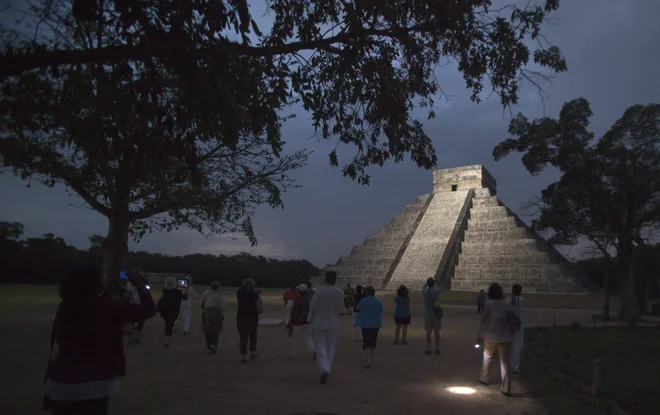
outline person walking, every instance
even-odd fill
[[[223,329],[224,316],[222,312],[227,310],[227,305],[226,301],[219,291],[220,283],[217,281],[212,281],[209,287],[203,294],[200,303],[202,310],[202,330],[205,334],[207,353],[212,354],[217,353],[219,334]]]
[[[352,288],[350,283],[349,282],[344,290],[344,298],[346,313],[350,315],[353,314],[355,306],[355,294],[356,292],[354,288]]]
[[[481,314],[483,311],[484,306],[486,298],[486,297],[485,293],[483,289],[481,289],[477,296],[477,314]]]
[[[366,295],[356,307],[360,313],[360,320],[363,339],[363,349],[365,352],[365,362],[364,367],[368,369],[372,367],[373,363],[373,356],[377,343],[377,339],[379,331],[382,326],[382,301],[375,296],[375,290],[373,286],[368,286],[365,290]]]
[[[325,276],[326,286],[318,288],[310,304],[310,308],[307,320],[312,326],[315,345],[317,356],[317,362],[321,377],[320,384],[325,384],[330,376],[332,364],[336,351],[337,343],[339,335],[339,325],[340,317],[344,304],[343,292],[335,286],[337,275],[335,271],[328,271]]]
[[[524,321],[523,314],[525,298],[521,296],[522,290],[522,285],[518,284],[514,284],[512,287],[512,295],[506,299],[506,302],[515,308],[516,314],[521,323],[520,329],[515,332],[512,349],[511,362],[511,369],[514,374],[519,374],[520,370],[520,359],[524,344]]]
[[[128,279],[137,290],[140,301],[138,305],[120,301],[110,295],[103,295],[103,273],[95,266],[78,266],[59,280],[59,294],[61,298],[52,327],[50,355],[57,344],[58,352],[54,357],[49,356],[43,387],[44,401],[44,409],[49,410],[55,415],[80,414],[91,415],[107,415],[109,397],[119,391],[119,378],[125,376],[126,364],[123,340],[124,333],[122,328],[124,324],[147,320],[157,314],[152,297],[142,281],[129,274]]]
[[[242,287],[236,292],[238,305],[237,312],[237,325],[239,333],[239,351],[241,364],[247,363],[247,359],[248,341],[249,343],[250,359],[254,360],[258,357],[257,344],[257,334],[260,311],[257,306],[257,302],[260,300],[259,295],[261,290],[255,287],[255,280],[248,278],[242,281]]]
[[[187,289],[185,288],[181,291],[177,289],[177,281],[172,277],[168,277],[165,282],[162,295],[157,305],[157,309],[165,323],[165,336],[164,347],[168,349],[171,345],[171,338],[173,334],[174,325],[179,315],[181,307],[181,302],[187,298]]]
[[[355,341],[363,341],[363,338],[360,325],[359,316],[359,312],[357,309],[357,305],[366,295],[363,290],[363,286],[358,284],[356,287],[356,292],[354,298],[354,314],[352,334],[352,339]]]
[[[441,292],[441,288],[435,284],[434,278],[428,278],[425,286],[422,291],[424,301],[425,315],[424,319],[425,323],[426,337],[426,349],[425,354],[430,355],[432,354],[431,344],[431,333],[433,332],[435,340],[435,354],[440,356],[440,332],[442,324],[443,311],[438,301]]]
[[[312,353],[316,356],[315,351],[315,346],[311,335],[310,334],[310,326],[307,322],[307,317],[309,312],[310,301],[308,287],[304,284],[300,284],[297,288],[299,295],[293,302],[290,321],[292,332],[290,355],[291,359],[297,359],[299,356],[300,343],[304,342]]]
[[[408,326],[411,321],[411,313],[409,291],[405,285],[401,285],[397,290],[397,295],[394,300],[396,306],[394,316],[396,328],[395,329],[395,339],[393,344],[397,345],[399,344],[400,334],[402,334],[401,341],[402,346],[407,344],[407,336]]]
[[[189,331],[192,312],[192,303],[194,296],[196,293],[193,286],[189,283],[188,287],[179,287],[178,289],[183,293],[184,291],[187,292],[187,297],[181,301],[180,312],[176,322],[175,323],[175,328],[179,326],[179,321],[181,321],[183,326],[183,334],[187,335]],[[188,277],[185,279],[189,281]]]
[[[490,372],[494,355],[496,351],[499,356],[501,380],[501,393],[506,396],[511,396],[511,383],[510,372],[512,345],[515,335],[515,328],[511,321],[515,316],[515,309],[508,303],[504,299],[502,288],[498,283],[492,283],[488,290],[488,299],[485,304],[478,335],[477,344],[483,343],[483,360],[479,380],[481,384],[488,385]]]
[[[284,294],[282,298],[286,309],[286,314],[284,326],[289,327],[290,326],[291,312],[293,305],[294,300],[299,296],[298,292],[297,287],[294,283]]]
[[[143,335],[143,331],[144,327],[146,321],[138,321],[135,325],[128,343],[132,345],[140,344]],[[129,279],[139,279],[147,290],[150,288],[148,284],[148,279],[141,268],[134,268],[129,272],[133,275],[131,277],[129,273]]]

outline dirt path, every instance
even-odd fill
[[[481,356],[473,347],[478,318],[473,308],[457,306],[446,306],[443,331],[442,356],[426,356],[423,352],[425,348],[420,308],[413,309],[413,324],[409,332],[409,345],[393,346],[393,320],[386,300],[387,311],[376,352],[374,368],[363,370],[361,344],[350,340],[351,316],[343,316],[341,336],[331,378],[327,385],[320,386],[316,364],[309,355],[295,362],[287,358],[288,342],[282,327],[259,327],[260,359],[242,366],[238,362],[238,334],[232,323],[234,312],[227,313],[226,331],[221,334],[219,354],[212,356],[204,354],[203,334],[199,334],[199,311],[194,310],[191,335],[177,335],[170,350],[161,347],[162,320],[156,318],[147,322],[144,344],[127,348],[128,374],[121,382],[121,392],[111,399],[111,413],[127,415],[148,414],[168,415],[180,414],[185,415],[215,413],[244,414],[398,414],[413,413],[472,414],[482,412],[498,414],[545,414],[544,410],[515,378],[513,384],[514,398],[507,398],[501,395],[497,386],[483,387],[476,382]],[[2,362],[0,368],[0,414],[36,414],[40,401],[40,386],[46,355],[49,323],[35,320],[16,325],[1,324],[4,335],[0,347]],[[530,310],[525,319],[528,325],[552,323],[553,310]],[[560,310],[558,319],[564,324],[572,319],[586,320],[590,313]],[[281,317],[284,311],[280,305],[268,304],[265,317]],[[449,392],[449,387],[470,387],[477,391],[471,395],[459,395]]]

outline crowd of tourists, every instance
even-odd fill
[[[124,344],[139,345],[145,321],[159,313],[164,323],[164,347],[170,349],[172,336],[181,321],[184,335],[188,334],[195,290],[191,285],[179,286],[174,278],[166,279],[160,299],[154,303],[142,271],[136,268],[127,273],[126,280],[117,287],[115,280],[108,281],[97,267],[80,266],[61,279],[59,285],[61,301],[54,320],[51,338],[51,355],[54,345],[58,346],[58,355],[48,362],[44,384],[44,408],[55,414],[107,414],[109,396],[117,392],[119,387],[118,379],[125,374]],[[347,286],[343,291],[335,286],[337,278],[336,272],[330,271],[325,274],[326,285],[313,288],[309,282],[292,287],[282,296],[286,310],[285,326],[290,342],[289,357],[299,359],[301,343],[307,348],[318,366],[321,384],[328,383],[338,342],[341,314],[352,314],[352,339],[362,342],[365,369],[372,368],[380,330],[382,326],[383,305],[372,286]],[[483,362],[478,381],[487,385],[494,355],[499,354],[502,393],[508,397],[511,392],[511,372],[518,373],[523,342],[522,313],[524,301],[520,284],[513,285],[512,296],[505,299],[501,286],[495,283],[477,296],[477,312],[482,314],[475,347],[483,347]],[[239,357],[242,364],[258,358],[258,335],[259,317],[264,311],[261,291],[249,277],[236,292],[237,307],[236,322],[239,334]],[[220,332],[223,331],[227,302],[219,290],[220,284],[215,280],[203,294],[200,300],[202,326],[208,355],[217,353]],[[444,314],[440,299],[441,289],[433,278],[429,278],[422,290],[427,355],[441,355],[440,334]],[[401,284],[394,298],[394,345],[407,345],[408,330],[412,317],[409,289]]]

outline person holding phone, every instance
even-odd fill
[[[172,276],[166,279],[162,295],[157,305],[157,309],[165,323],[165,336],[164,347],[167,348],[171,347],[171,339],[173,332],[174,325],[179,315],[182,301],[188,298],[187,287],[181,291],[177,289],[177,282]]]
[[[175,323],[175,327],[179,327],[179,321],[182,321],[183,327],[183,334],[187,335],[189,331],[191,317],[192,311],[192,303],[194,296],[196,293],[188,278],[180,281],[180,285],[179,289],[182,293],[187,289],[187,297],[181,301],[181,307],[179,315]]]
[[[126,365],[122,328],[124,324],[147,320],[155,315],[156,311],[153,299],[141,280],[128,275],[128,279],[137,290],[140,300],[139,304],[133,304],[121,301],[113,297],[103,290],[103,273],[95,266],[78,266],[59,280],[59,294],[61,298],[53,324],[51,336],[51,355],[55,344],[59,347],[57,354],[51,361],[50,356],[43,387],[44,399],[44,409],[51,410],[53,414],[74,414],[103,415],[108,413],[109,396],[117,392],[119,388],[119,378],[125,375]]]

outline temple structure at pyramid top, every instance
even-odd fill
[[[378,289],[395,290],[402,284],[414,289],[422,288],[427,278],[433,277],[446,289],[454,291],[476,291],[487,288],[491,282],[500,282],[507,292],[512,284],[521,283],[526,292],[565,293],[585,293],[596,291],[596,287],[573,266],[565,257],[533,231],[496,198],[497,182],[482,164],[433,171],[433,192],[419,196],[413,203],[408,205],[387,224],[380,227],[375,234],[368,236],[360,246],[354,247],[348,255],[340,258],[337,263],[323,271],[334,270],[338,275],[337,286],[351,284],[371,285]],[[322,283],[323,276],[314,278],[316,284]]]

